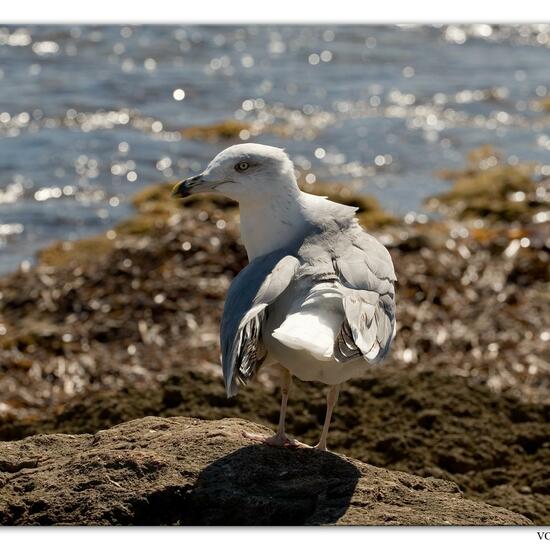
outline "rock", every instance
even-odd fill
[[[307,524],[406,525],[523,525],[531,523],[522,515],[464,498],[454,483],[375,467],[341,455],[306,449],[276,449],[254,444],[242,435],[243,430],[266,431],[265,427],[236,419],[207,421],[184,417],[165,418],[147,417],[119,425],[92,435],[37,435],[18,441],[0,443],[0,523],[6,525],[76,524],[81,525],[145,525],[168,524],[193,525],[299,525]]]
[[[540,200],[539,186],[542,192],[548,185],[538,178],[532,164],[524,162],[512,165],[501,161],[501,155],[490,146],[485,145],[470,152],[467,166],[464,170],[452,171],[446,170],[439,173],[440,177],[454,181],[451,189],[428,200],[427,205],[461,219],[478,218],[494,222],[528,222],[535,214],[548,209],[542,200]]]
[[[188,139],[212,142],[217,142],[223,140],[238,140],[242,132],[245,131],[250,135],[251,126],[248,122],[230,119],[209,125],[189,127],[181,130],[181,135]]]

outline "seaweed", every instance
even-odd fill
[[[508,164],[502,161],[501,155],[490,146],[486,145],[470,152],[466,168],[459,170],[449,170],[438,172],[441,178],[452,181],[453,185],[449,191],[429,198],[427,202],[428,206],[437,209],[446,209],[454,216],[460,219],[479,218],[506,222],[529,221],[535,213],[544,208],[544,204],[538,197],[536,192],[539,183],[535,178],[535,167],[527,163]]]

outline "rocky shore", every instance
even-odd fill
[[[452,182],[447,193],[429,202],[439,215],[432,221],[410,215],[401,220],[381,209],[374,200],[354,194],[349,187],[332,183],[305,185],[307,189],[359,207],[359,220],[389,246],[398,276],[398,335],[389,361],[346,387],[335,415],[331,441],[334,450],[376,466],[449,480],[458,485],[468,498],[509,509],[541,524],[550,521],[550,366],[549,207],[550,183],[526,164],[505,165],[493,150],[485,147],[472,154],[464,170],[442,174]],[[232,278],[247,262],[238,238],[238,211],[232,202],[210,196],[179,204],[169,198],[169,185],[151,187],[135,197],[136,216],[102,235],[75,242],[61,242],[42,252],[35,267],[0,279],[0,439],[13,440],[39,433],[90,434],[142,416],[183,416],[214,420],[235,416],[270,425],[277,421],[278,397],[270,372],[262,372],[256,383],[231,400],[225,398],[219,370],[218,330],[224,296]],[[289,432],[312,443],[325,411],[322,387],[298,383],[290,399]],[[3,513],[4,522],[38,519],[24,510]],[[19,506],[11,500],[2,506]],[[73,441],[88,441],[90,435]]]
[[[455,483],[377,468],[344,456],[307,449],[291,451],[256,445],[242,435],[243,430],[266,430],[243,420],[204,421],[184,417],[163,419],[148,417],[90,435],[42,435],[11,443],[0,443],[0,524],[19,525],[328,525],[529,525],[529,521],[522,515],[463,498]]]

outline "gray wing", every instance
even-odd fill
[[[227,395],[231,396],[237,393],[237,381],[245,384],[255,373],[266,357],[266,352],[261,339],[262,325],[266,317],[267,309],[287,287],[293,278],[299,266],[299,261],[296,257],[276,252],[256,259],[243,269],[233,281],[227,294],[221,326],[222,367]]]
[[[390,254],[380,242],[357,226],[351,236],[351,241],[337,250],[333,262],[334,269],[343,287],[343,303],[345,318],[334,345],[334,355],[338,362],[345,362],[363,356],[370,362],[376,363],[383,359],[388,353],[395,334],[395,292],[394,285],[396,278]]]

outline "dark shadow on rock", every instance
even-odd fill
[[[336,522],[347,510],[361,473],[352,463],[334,454],[307,449],[280,449],[257,445],[242,448],[212,463],[200,473],[198,480],[186,499],[186,512],[181,522],[190,525],[283,525],[328,524]]]

